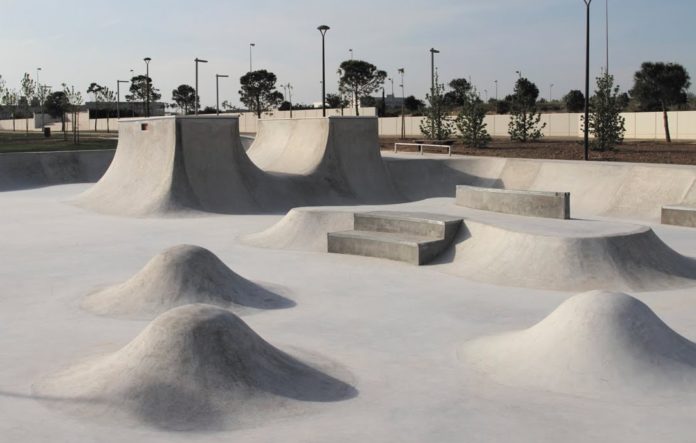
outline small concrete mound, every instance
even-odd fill
[[[293,302],[267,289],[240,276],[227,267],[220,259],[207,249],[191,245],[179,245],[168,249],[151,259],[144,268],[127,281],[89,295],[83,303],[83,308],[100,315],[149,319],[176,306],[192,303],[205,303],[228,308],[240,314],[251,309],[275,309],[293,306]]]
[[[664,396],[696,394],[696,345],[671,329],[645,304],[628,294],[603,291],[590,291],[570,298],[543,320],[529,329],[472,340],[463,346],[459,356],[479,371],[500,383],[518,387],[542,389],[561,393],[591,397],[634,396]]]
[[[159,316],[130,343],[115,353],[82,363],[34,384],[34,395],[67,412],[101,421],[131,419],[139,423],[169,430],[211,430],[259,424],[273,416],[306,412],[310,405],[304,402],[333,402],[353,397],[358,393],[353,387],[294,358],[267,343],[240,319],[229,311],[209,305],[195,304],[173,309]]]

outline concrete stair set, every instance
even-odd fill
[[[354,230],[328,233],[328,252],[384,258],[419,265],[428,263],[447,249],[452,243],[462,223],[461,218],[435,214],[395,212],[380,211],[376,212],[354,213]]]

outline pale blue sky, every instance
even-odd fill
[[[92,81],[115,88],[116,79],[130,79],[130,69],[144,73],[143,57],[151,57],[151,77],[167,101],[171,101],[171,90],[181,83],[194,84],[194,57],[210,60],[200,68],[200,92],[202,105],[215,105],[215,73],[229,74],[232,79],[221,79],[221,100],[226,99],[238,104],[238,78],[249,69],[249,42],[255,42],[253,69],[265,68],[276,73],[280,82],[294,84],[294,101],[311,102],[319,100],[321,73],[321,37],[316,27],[321,24],[332,26],[327,35],[327,92],[335,92],[338,64],[349,57],[349,48],[353,48],[355,57],[372,62],[392,75],[399,96],[397,68],[406,68],[406,93],[423,98],[430,85],[429,47],[440,49],[436,61],[442,82],[457,77],[471,77],[473,83],[493,97],[495,79],[499,79],[499,97],[510,92],[518,70],[539,86],[543,97],[548,97],[551,82],[556,99],[572,88],[582,89],[584,74],[584,3],[580,0],[433,0],[429,1],[301,0],[294,1],[152,0],[91,1],[75,0],[50,1],[0,0],[2,13],[0,75],[15,89],[24,71],[35,77],[36,67],[42,66],[41,81],[57,88],[64,81],[84,91]],[[693,22],[696,18],[696,0],[610,0],[610,69],[624,90],[631,87],[632,76],[643,60],[680,62],[696,77]],[[592,76],[597,75],[604,64],[604,0],[593,0]]]

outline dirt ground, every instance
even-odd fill
[[[573,140],[548,138],[534,143],[526,143],[512,142],[508,139],[495,138],[487,148],[478,149],[466,147],[459,143],[453,144],[453,153],[467,155],[524,158],[553,159],[573,159],[582,160],[584,148],[582,140]],[[653,163],[696,165],[696,142],[674,142],[670,144],[663,141],[652,141],[627,141],[613,151],[603,152],[589,150],[590,160]],[[380,138],[381,150],[393,150],[395,142],[414,142],[414,139],[403,140],[392,138]],[[399,151],[416,151],[415,147],[399,147]],[[437,149],[426,148],[426,152],[437,152]]]

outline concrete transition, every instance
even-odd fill
[[[359,255],[392,259],[416,265],[421,265],[431,261],[451,245],[462,223],[462,219],[445,215],[388,211],[354,213],[354,229],[328,233],[327,252],[336,253]]]
[[[173,309],[159,316],[129,344],[112,354],[92,359],[37,382],[34,386],[34,393],[48,403],[69,413],[124,425],[124,420],[170,430],[218,429],[260,424],[275,416],[296,414],[304,410],[303,402],[329,402],[350,398],[358,393],[353,387],[302,362],[267,343],[235,315],[226,310],[208,305],[194,304]]]
[[[529,329],[472,340],[464,345],[460,353],[460,358],[483,374],[500,383],[525,388],[533,388],[589,397],[606,397],[632,395],[639,397],[682,396],[696,394],[696,345],[678,334],[661,321],[645,303],[625,294],[602,291],[593,291],[574,296],[565,302],[546,318]]]
[[[458,205],[474,209],[526,216],[565,219],[570,219],[570,193],[564,192],[551,192],[487,188],[474,186],[458,185],[456,189],[456,201]]]
[[[688,207],[684,206],[662,206],[661,223],[665,224],[683,226],[692,227],[696,227],[696,206],[692,206]]]
[[[78,205],[107,213],[142,216],[157,215],[189,210],[243,214],[247,213],[284,212],[296,206],[327,204],[385,203],[401,200],[388,177],[380,156],[377,134],[377,119],[373,117],[332,117],[319,119],[262,121],[257,139],[246,153],[240,141],[238,117],[170,117],[122,120],[119,130],[119,143],[113,163],[99,182],[75,200]]]
[[[149,319],[171,308],[190,303],[205,303],[228,308],[239,314],[254,309],[273,309],[294,306],[291,301],[267,289],[240,276],[227,267],[220,259],[207,249],[190,245],[180,245],[168,249],[154,257],[140,271],[127,281],[96,292],[88,296],[82,304],[85,309],[101,315]]]
[[[472,280],[500,285],[569,291],[589,290],[601,287],[624,291],[647,291],[694,286],[696,282],[696,261],[678,253],[665,244],[649,227],[631,224],[593,221],[543,219],[543,227],[536,226],[542,222],[523,224],[509,222],[510,216],[498,215],[494,218],[479,215],[475,218],[463,207],[434,204],[447,215],[464,220],[451,246],[440,252],[431,265],[436,270],[465,277]],[[350,220],[350,212],[313,208],[298,208],[264,231],[239,238],[244,243],[259,247],[327,252],[326,239],[329,233],[358,229]],[[401,205],[403,211],[416,211],[423,206],[419,204]]]

